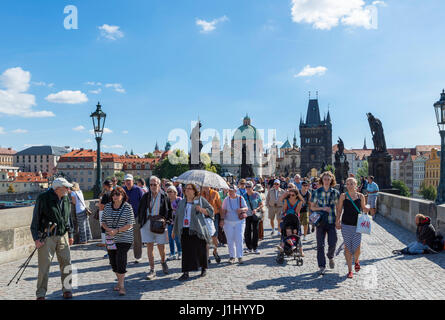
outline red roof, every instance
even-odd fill
[[[59,162],[97,162],[97,152],[93,150],[89,149],[88,150],[84,149],[80,149],[78,150],[74,150],[60,157]],[[111,153],[101,153],[101,162],[119,162],[119,155]]]
[[[42,173],[42,177],[38,174],[40,173],[30,172],[18,172],[16,177],[14,173],[8,172],[8,177],[14,181],[12,182],[35,182],[44,183],[48,182],[48,179],[44,178]]]
[[[3,155],[15,155],[17,152],[14,150],[10,148],[0,148],[0,154]]]

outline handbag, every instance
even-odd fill
[[[328,223],[328,212],[324,211],[320,211],[316,212],[313,212],[309,217],[310,222],[316,227],[323,227],[327,225]]]
[[[247,217],[247,213],[243,212],[244,213],[239,213],[238,216],[240,220],[246,219]],[[239,207],[241,208],[242,203],[241,199],[241,195],[239,198]]]
[[[346,194],[358,213],[357,227],[356,230],[357,233],[367,234],[371,234],[371,229],[372,221],[369,215],[360,211],[350,196],[348,192],[346,192]]]
[[[166,226],[166,220],[163,216],[159,215],[155,215],[157,216],[150,216],[150,231],[156,234],[162,234],[165,232]]]
[[[148,219],[150,220],[150,231],[153,233],[158,234],[162,234],[165,232],[166,226],[166,220],[163,216],[159,215],[151,216],[152,210],[151,204],[149,204],[149,215]],[[153,200],[156,202],[156,199]],[[159,193],[158,196],[160,196]],[[154,202],[153,205],[155,204]]]

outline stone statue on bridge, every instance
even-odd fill
[[[376,152],[385,152],[387,151],[385,138],[384,135],[382,123],[379,119],[375,118],[371,113],[367,113],[368,121],[370,126],[371,132],[373,137],[372,137],[374,145],[374,150],[376,150]]]
[[[349,168],[349,162],[348,162],[345,154],[344,153],[344,145],[343,141],[339,136],[339,139],[337,143],[338,149],[335,154],[335,160],[334,164],[335,170],[335,177],[337,182],[340,186],[340,191],[343,191],[343,186],[348,176]]]

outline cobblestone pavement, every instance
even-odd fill
[[[223,260],[218,266],[213,259],[206,278],[199,278],[199,272],[191,273],[191,280],[184,283],[177,281],[181,273],[181,262],[177,260],[169,262],[170,275],[163,275],[158,256],[156,256],[156,267],[157,279],[149,281],[144,279],[149,268],[145,250],[142,264],[134,264],[133,253],[129,251],[129,265],[126,280],[127,295],[121,298],[112,289],[115,284],[115,277],[108,264],[108,260],[103,258],[105,251],[94,244],[72,246],[72,261],[77,270],[77,287],[74,291],[74,299],[220,299],[364,299],[379,300],[420,299],[445,299],[445,254],[418,256],[395,256],[391,253],[393,249],[399,249],[415,239],[415,235],[379,215],[373,225],[372,235],[363,235],[361,262],[362,268],[351,280],[346,278],[347,270],[343,250],[335,259],[337,265],[323,276],[318,275],[315,234],[310,234],[303,244],[305,255],[303,266],[297,267],[294,261],[288,259],[284,265],[278,265],[275,261],[278,236],[271,238],[269,221],[265,221],[265,238],[260,244],[261,255],[252,254],[245,256],[245,265],[228,265],[228,247],[218,249]],[[24,260],[0,266],[0,299],[35,299],[35,291],[37,271],[37,260],[35,256],[18,285],[13,282],[8,288],[6,285]],[[55,257],[51,269],[47,299],[61,299],[61,288],[59,267]],[[342,242],[341,232],[338,232],[338,247]]]

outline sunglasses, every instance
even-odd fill
[[[246,188],[253,188],[250,186],[246,186]]]
[[[150,186],[157,186],[159,184],[150,184]]]

